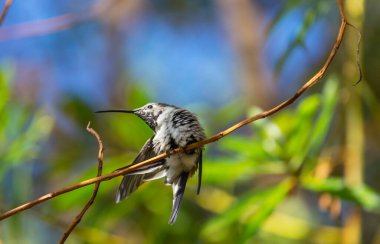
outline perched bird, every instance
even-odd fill
[[[132,110],[109,110],[97,111],[97,113],[114,112],[129,113],[134,114],[141,118],[154,132],[153,136],[149,138],[135,159],[132,164],[139,163],[155,156],[172,150],[179,147],[183,147],[206,138],[205,134],[196,116],[189,111],[175,106],[162,103],[148,103],[142,107]],[[198,168],[198,181],[197,194],[199,194],[201,185],[202,169],[202,149],[198,148],[186,152],[172,155],[160,161],[143,167],[125,175],[119,187],[116,198],[117,203],[126,198],[138,188],[143,182],[164,178],[167,185],[171,185],[173,190],[173,204],[169,224],[173,224],[176,220],[188,178],[193,175]]]

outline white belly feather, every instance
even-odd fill
[[[196,167],[196,163],[198,155],[194,153],[194,154],[187,155],[187,154],[182,153],[180,154],[173,155],[168,158],[166,162],[168,167],[167,172],[166,178],[166,182],[170,184],[171,183],[183,172],[188,172],[193,171]]]

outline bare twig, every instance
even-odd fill
[[[99,181],[95,183],[95,184],[93,193],[91,197],[80,213],[76,216],[72,222],[63,235],[59,243],[63,244],[72,232],[74,229],[79,223],[86,212],[90,207],[93,203],[95,199],[101,182]],[[101,176],[102,172],[103,162],[103,145],[99,135],[98,134],[95,130],[89,127],[90,125],[90,121],[87,126],[87,131],[95,136],[97,140],[99,145],[98,158],[98,168],[97,177]]]
[[[14,0],[6,0],[4,7],[0,15],[0,26],[2,26],[2,24],[6,16],[11,5],[13,1]]]
[[[109,180],[119,176],[124,175],[146,165],[159,161],[171,155],[183,152],[189,150],[202,147],[202,146],[216,141],[238,129],[252,122],[269,116],[279,111],[293,103],[299,97],[319,80],[323,77],[327,69],[335,56],[343,38],[347,23],[344,13],[342,0],[337,0],[341,18],[341,23],[337,38],[327,59],[321,69],[300,88],[292,97],[278,105],[268,110],[262,112],[254,116],[244,120],[217,134],[205,140],[191,144],[185,148],[178,148],[169,152],[165,153],[139,163],[131,165],[127,168],[104,175],[83,181],[79,183],[42,196],[35,200],[29,202],[6,212],[0,216],[0,220],[4,219],[15,214],[30,208],[40,203],[55,197],[74,190],[97,182]]]
[[[78,13],[71,13],[65,14],[42,20],[24,23],[19,24],[7,27],[0,30],[0,41],[4,41],[12,39],[29,37],[34,36],[38,36],[48,34],[67,29],[73,26],[94,16],[95,12],[91,9],[90,11],[85,11]]]
[[[22,38],[29,37],[38,36],[52,33],[68,29],[84,21],[89,20],[94,17],[98,15],[101,11],[105,11],[106,9],[104,5],[101,1],[97,1],[88,9],[80,12],[74,13],[69,13],[45,19],[13,25],[5,28],[0,29],[0,41],[4,41],[12,39]],[[6,5],[0,18],[0,26],[2,22],[3,14],[5,15],[7,9],[7,5]],[[7,0],[7,3],[13,1],[11,0]]]
[[[97,17],[104,19],[104,15],[108,18],[115,17],[113,13],[109,13],[115,9],[125,15],[129,16],[129,19],[135,18],[143,6],[143,1],[127,1],[111,0],[105,1],[97,0],[93,5],[86,10],[72,13],[68,13],[53,17],[40,20],[27,22],[5,27],[0,30],[0,41],[5,41],[15,39],[39,36],[53,33],[65,30],[73,27],[83,22],[91,20]]]

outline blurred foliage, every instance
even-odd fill
[[[285,180],[278,185],[265,190],[248,192],[245,196],[240,196],[238,201],[222,214],[215,218],[210,220],[202,231],[202,237],[209,242],[225,243],[234,242],[238,236],[241,242],[247,240],[257,232],[262,224],[270,215],[274,210],[283,200],[294,185],[294,180],[290,178]]]
[[[103,243],[109,239],[114,243],[166,243],[172,240],[182,240],[182,243],[193,243],[200,240],[206,243],[223,243],[257,241],[268,243],[275,241],[310,241],[310,233],[318,229],[310,216],[300,216],[296,219],[280,208],[288,201],[300,200],[295,191],[309,191],[317,194],[328,193],[343,200],[354,203],[371,212],[380,212],[380,195],[366,185],[348,187],[342,178],[336,177],[318,178],[313,175],[326,146],[338,101],[338,81],[336,77],[330,77],[326,83],[321,93],[305,96],[297,105],[282,111],[275,116],[257,121],[248,127],[251,132],[237,133],[228,136],[216,143],[208,146],[204,158],[204,187],[200,196],[196,196],[196,181],[192,179],[189,183],[180,215],[175,227],[167,225],[167,220],[171,206],[171,189],[160,182],[147,183],[127,200],[117,205],[113,205],[114,193],[119,180],[102,183],[98,197],[78,228],[69,239],[69,243]],[[1,173],[3,181],[8,178],[4,175],[20,176],[12,169],[19,164],[18,171],[28,170],[25,163],[32,162],[42,148],[42,142],[49,136],[54,123],[53,119],[38,109],[32,118],[27,118],[24,107],[15,103],[10,107],[5,105],[10,95],[11,72],[1,71],[2,98],[1,103],[2,118],[1,136],[7,144],[1,143],[2,160]],[[105,173],[130,163],[146,138],[150,137],[152,132],[139,119],[123,114],[97,116],[94,127],[99,128],[106,149],[105,156]],[[57,227],[52,229],[61,233],[63,229],[86,202],[92,191],[91,187],[80,189],[48,202],[42,210],[29,210],[32,214],[24,213],[5,221],[11,222],[0,229],[5,242],[22,241],[24,237],[17,237],[12,222],[24,221],[29,224],[37,219],[47,222],[40,224],[36,231],[40,232],[50,224]],[[88,142],[91,147],[85,151],[94,156],[80,167],[77,175],[67,167],[59,170],[61,175],[65,169],[67,175],[71,175],[68,182],[74,183],[96,175],[96,142],[92,135],[82,133],[77,143]],[[3,189],[5,193],[2,200],[6,208],[32,197],[27,192],[33,191],[30,177],[26,181],[25,172],[21,172],[24,180],[20,182],[15,178],[13,182],[21,185]],[[209,112],[212,116],[203,121],[207,131],[222,126],[222,122],[233,123],[235,118],[244,117],[245,108],[229,112],[241,101],[237,101],[224,109]],[[136,107],[150,100],[141,87],[129,87],[126,94],[128,107]],[[298,231],[290,232],[265,223],[283,221],[284,218],[298,226]],[[63,162],[75,161],[76,147],[71,144],[73,153],[58,155]],[[86,106],[78,100],[70,100],[70,106],[63,104],[65,108]],[[263,175],[272,180],[256,186],[255,182]],[[291,212],[299,208],[306,208],[302,200],[290,208]],[[258,108],[247,109],[249,117],[259,112]],[[58,213],[63,219],[59,221],[51,215],[52,211]],[[31,226],[16,224],[19,232]],[[31,242],[36,243],[47,238],[34,237]],[[120,148],[128,148],[132,150],[120,155]],[[78,159],[69,166],[78,167]],[[200,109],[199,114],[208,112]],[[57,177],[58,172],[54,172],[53,176]],[[63,187],[61,183],[54,187]],[[26,233],[25,238],[31,237]]]
[[[1,203],[0,208],[3,211],[21,202],[26,201],[32,196],[33,188],[33,174],[38,174],[38,166],[35,162],[39,154],[43,149],[44,144],[51,132],[54,125],[54,119],[43,111],[43,109],[37,109],[31,114],[29,108],[24,105],[17,103],[9,103],[9,100],[12,95],[12,79],[14,71],[12,67],[4,65],[0,70],[0,171],[1,193],[0,198]],[[7,243],[26,242],[26,240],[36,241],[42,241],[37,237],[30,239],[35,228],[29,218],[21,218],[25,220],[23,222],[17,215],[15,218],[9,219],[9,223],[0,229],[0,233],[3,240]],[[26,235],[19,235],[19,233],[26,233]]]
[[[227,187],[226,189],[242,184],[247,184],[255,175],[266,174],[297,175],[302,174],[308,175],[313,171],[325,142],[333,116],[337,101],[338,81],[332,77],[326,84],[322,94],[314,94],[304,98],[295,109],[287,109],[276,116],[258,121],[252,124],[253,133],[251,138],[241,135],[234,135],[226,137],[218,143],[221,150],[227,156],[210,159],[206,156],[205,169],[205,182]],[[226,243],[233,242],[238,235],[244,240],[249,238],[260,229],[262,225],[280,203],[281,204],[296,185],[294,178],[286,178],[276,185],[267,187],[262,190],[254,190],[238,197],[234,204],[227,208],[225,213],[208,222],[202,232],[203,239],[207,242]],[[259,110],[254,107],[248,115],[256,114]],[[311,179],[305,180],[300,184],[310,184]],[[358,195],[355,199],[346,197],[344,199],[359,201]],[[214,204],[217,205],[223,199],[217,199]],[[318,190],[308,185],[308,189]]]
[[[379,213],[380,211],[380,195],[372,189],[365,185],[347,186],[342,178],[330,178],[322,180],[313,178],[305,179],[302,185],[307,189],[311,190],[315,192],[324,193],[329,193],[334,196],[347,200],[354,202],[368,211]]]
[[[379,219],[380,205],[378,174],[378,131],[380,118],[378,94],[363,83],[364,93],[366,128],[366,135],[371,141],[366,153],[367,175],[371,176],[359,185],[347,185],[342,170],[342,157],[346,152],[341,148],[345,137],[342,118],[339,114],[344,113],[349,96],[341,83],[348,78],[343,73],[350,69],[345,68],[327,78],[316,92],[301,97],[295,104],[268,118],[257,121],[215,143],[206,146],[204,157],[203,186],[200,195],[196,195],[196,179],[191,179],[188,185],[177,222],[173,227],[167,224],[172,202],[171,188],[158,181],[146,183],[132,196],[119,204],[113,204],[120,178],[102,183],[96,200],[78,227],[70,237],[67,243],[301,243],[340,243],[345,218],[350,213],[347,206],[356,206],[375,219]],[[95,108],[78,97],[65,97],[57,107],[54,114],[43,104],[25,104],[19,101],[17,91],[12,85],[17,70],[9,65],[0,70],[0,178],[1,182],[0,207],[2,212],[43,194],[95,176],[96,172],[98,146],[95,139],[85,129],[89,119],[101,136],[105,147],[104,174],[131,163],[142,145],[152,134],[149,128],[136,117],[123,114],[94,115],[92,111],[105,108]],[[47,243],[56,242],[67,226],[84,205],[92,193],[91,185],[66,194],[3,221],[0,225],[0,243]],[[303,19],[290,45],[277,62],[276,68],[279,73],[296,48],[303,47],[310,30],[315,22],[330,11],[336,11],[336,2],[328,0],[316,1],[287,0],[275,15],[268,28],[269,33],[289,13],[300,9],[304,11]],[[248,106],[242,97],[220,108],[199,106],[190,109],[200,117],[208,135],[218,132],[229,125],[259,112],[259,108]],[[121,93],[124,100],[117,105],[124,108],[135,108],[153,99],[142,86],[128,84]],[[153,1],[164,14],[177,11],[191,15],[193,8],[209,7],[211,3],[180,1]],[[316,205],[323,193],[342,201],[341,219],[332,219]],[[328,160],[330,169],[320,176],[317,169]],[[364,221],[363,226],[371,224],[371,231],[376,232],[379,225]],[[367,37],[377,45],[378,39]],[[345,61],[337,59],[338,66]]]
[[[53,118],[45,114],[40,110],[35,111],[34,115],[30,118],[25,106],[13,103],[11,104],[7,102],[10,96],[10,91],[12,76],[12,72],[10,68],[9,69],[0,69],[0,114],[1,118],[0,131],[0,156],[1,160],[0,171],[0,178],[2,179],[12,165],[12,168],[18,164],[24,164],[36,158],[38,151],[42,149],[42,142],[47,138],[51,131],[54,124]]]
[[[297,48],[305,48],[305,39],[308,33],[311,29],[318,19],[322,19],[323,17],[327,17],[331,11],[337,11],[336,1],[326,0],[315,1],[309,0],[289,0],[284,2],[283,6],[280,9],[271,20],[271,21],[267,28],[267,32],[270,33],[277,24],[278,24],[287,16],[293,11],[304,11],[303,16],[303,21],[299,25],[293,38],[290,42],[286,50],[279,58],[276,63],[275,67],[275,71],[276,75],[279,75],[283,69],[287,61]]]
[[[272,118],[267,118],[252,124],[252,136],[236,134],[225,137],[215,146],[220,153],[216,154],[208,150],[205,157],[204,172],[205,196],[195,197],[195,180],[190,182],[179,219],[175,229],[166,224],[171,204],[171,191],[160,182],[147,183],[129,199],[109,209],[109,205],[113,200],[114,190],[118,183],[114,181],[111,185],[107,182],[102,183],[101,188],[104,195],[99,197],[81,225],[98,227],[91,230],[91,235],[97,236],[90,243],[100,243],[108,239],[113,239],[117,242],[149,242],[162,243],[187,236],[185,243],[193,243],[200,237],[205,243],[226,243],[236,241],[237,235],[240,242],[245,242],[260,233],[263,225],[269,218],[273,218],[274,214],[287,198],[292,198],[292,189],[301,188],[318,193],[329,193],[342,199],[356,203],[369,211],[379,211],[379,196],[367,186],[346,187],[341,178],[317,179],[312,175],[326,143],[337,102],[338,83],[336,78],[330,78],[326,83],[321,94],[314,94],[303,98],[296,107],[287,109]],[[114,115],[96,119],[110,125],[108,130],[102,129],[104,133],[116,134],[115,140],[105,141],[107,148],[109,144],[125,144],[137,150],[143,142],[142,138],[150,137],[149,129],[140,121],[130,117]],[[75,213],[85,200],[84,195],[90,195],[91,187],[70,193],[59,199],[53,201],[52,206],[58,213],[71,212]],[[284,179],[274,180],[278,183],[251,188],[251,181],[260,175],[280,175]],[[138,88],[134,87],[127,97],[141,104],[148,100]],[[80,229],[71,237],[73,242],[82,242],[88,238],[89,232]],[[92,177],[96,170],[94,165],[83,172],[73,182]],[[121,167],[116,162],[127,161],[122,157],[106,156],[108,166]],[[227,109],[218,112],[217,121],[230,121],[230,114]],[[200,222],[206,212],[218,214],[203,225]],[[280,232],[275,236],[286,241],[286,234]],[[198,204],[196,208],[192,202],[186,202],[189,197],[194,198]],[[248,117],[258,112],[258,108],[251,108]],[[307,239],[306,233],[299,236],[300,240]],[[144,234],[137,231],[142,229],[150,230]],[[267,226],[265,232],[271,232],[271,227]],[[135,153],[131,152],[129,157],[131,161]],[[126,221],[122,221],[119,216],[125,216]],[[117,230],[111,230],[115,225],[119,226]],[[128,102],[128,106],[135,107],[132,103]],[[148,133],[143,137],[140,133]],[[295,178],[300,175],[300,181]]]

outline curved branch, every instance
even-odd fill
[[[167,153],[162,154],[137,164],[130,165],[129,167],[108,174],[83,181],[79,183],[42,196],[41,197],[6,212],[0,216],[0,221],[15,214],[30,208],[40,203],[55,197],[82,187],[102,181],[106,181],[133,171],[143,166],[156,162],[174,154],[201,147],[205,145],[216,141],[222,138],[236,130],[252,122],[269,116],[279,111],[288,106],[298,99],[301,95],[311,87],[319,80],[323,77],[327,69],[332,61],[338,50],[342,41],[347,25],[347,21],[344,12],[342,0],[337,0],[341,18],[340,28],[335,42],[327,59],[321,69],[300,88],[297,91],[293,96],[280,104],[268,110],[262,112],[254,116],[244,120],[217,134],[207,139],[192,144],[184,148],[178,148]]]
[[[2,26],[4,20],[13,1],[14,0],[6,0],[4,7],[0,15],[0,26]]]
[[[58,243],[63,244],[72,232],[74,229],[79,223],[86,212],[90,207],[94,201],[98,192],[99,187],[101,182],[99,181],[95,183],[95,184],[93,193],[91,197],[80,213],[78,214],[67,229]],[[98,157],[98,169],[97,176],[101,176],[102,172],[103,162],[103,151],[104,151],[102,142],[99,135],[98,134],[95,130],[89,127],[90,125],[90,121],[86,128],[89,133],[93,134],[96,138],[99,146]]]

